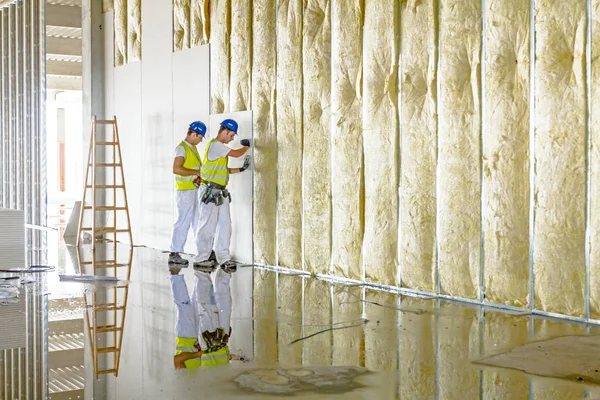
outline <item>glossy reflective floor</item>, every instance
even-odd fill
[[[282,272],[243,267],[234,274],[231,284],[233,300],[231,350],[237,359],[225,367],[175,370],[173,366],[176,309],[171,294],[166,253],[148,248],[117,246],[121,266],[96,270],[97,275],[131,276],[125,284],[60,282],[57,274],[91,273],[92,264],[84,264],[90,249],[76,250],[58,242],[58,233],[48,234],[47,262],[58,267],[51,273],[26,276],[32,282],[22,285],[18,302],[5,302],[0,308],[0,399],[50,398],[55,399],[232,399],[257,399],[289,397],[301,399],[589,399],[600,398],[600,335],[598,328],[485,309],[430,299],[408,297],[359,287],[336,284]],[[98,355],[98,367],[94,366],[85,316],[96,305],[113,303],[123,307],[114,319],[110,313],[97,325],[114,326],[118,332],[97,346],[120,348],[120,358],[115,351]],[[191,290],[194,277],[191,267],[182,271]],[[108,254],[114,250],[113,244],[102,244],[98,251]],[[95,375],[95,370],[118,369],[118,377],[111,373]]]

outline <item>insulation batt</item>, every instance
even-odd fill
[[[302,343],[297,343],[291,346],[288,344],[292,341],[302,337],[302,280],[294,276],[279,274],[278,281],[278,311],[277,342],[279,346],[278,359],[281,366],[298,366],[302,364]]]
[[[128,62],[139,61],[142,59],[142,46],[141,42],[142,38],[141,4],[141,0],[127,0],[128,19],[127,46]]]
[[[252,39],[252,3],[246,0],[231,0],[231,10],[233,23],[231,27],[230,53],[232,56],[230,60],[230,112],[251,110],[251,84],[252,62],[251,47]]]
[[[173,5],[173,30],[174,50],[179,51],[190,47],[189,38],[190,40],[189,32],[190,22],[189,18],[190,16],[190,0],[174,0]]]
[[[277,184],[277,150],[275,117],[276,61],[276,41],[272,40],[276,27],[276,4],[271,0],[254,0],[252,4],[253,10],[253,22],[252,45],[253,51],[252,74],[252,97],[254,128],[254,194],[255,198],[254,217],[254,254],[255,262],[267,265],[276,265],[276,246]]]
[[[210,20],[211,38],[210,42],[211,60],[211,114],[218,114],[230,111],[229,102],[230,60],[229,44],[231,28],[230,13],[231,0],[210,0]]]
[[[304,316],[302,324],[304,325],[303,336],[307,336],[322,330],[331,325],[332,321],[332,313],[331,292],[329,282],[315,279],[306,280],[304,291]],[[332,362],[332,331],[325,332],[313,337],[309,340],[302,341],[303,349],[303,357],[304,365],[313,366],[330,366]]]
[[[600,86],[592,83],[591,88],[590,121],[591,150],[590,159],[591,176],[590,189],[590,284],[590,317],[596,319],[600,319]],[[592,0],[592,12],[591,16],[592,30],[592,36],[591,81],[595,83],[600,82],[600,0]]]
[[[526,2],[515,2],[511,0],[493,0],[486,2],[485,40],[486,54],[485,65],[484,122],[484,214],[483,218],[485,266],[484,272],[486,301],[526,308],[529,304],[529,145],[529,71],[530,5]]]
[[[535,2],[536,12],[535,127],[535,215],[533,254],[535,280],[535,309],[583,317],[584,311],[585,254],[585,148],[585,128],[586,106],[585,71],[586,0],[567,1],[539,0]]]
[[[269,271],[256,269],[254,272],[253,302],[254,318],[254,339],[255,359],[257,363],[268,364],[276,364],[278,359],[277,350],[277,346],[272,345],[277,342],[277,290],[276,273]]]
[[[114,0],[103,0],[102,5],[103,5],[102,12],[105,13],[114,9]]]
[[[479,95],[480,83],[481,2],[454,0],[440,3],[440,72],[438,159],[438,226],[440,290],[443,294],[472,299],[478,298],[480,258],[480,103]]]
[[[127,63],[127,0],[115,0],[114,5],[114,29],[115,51],[115,66],[120,66]]]
[[[331,258],[331,176],[330,172],[331,146],[330,104],[331,94],[331,39],[330,0],[305,0],[303,27],[303,75],[304,79],[303,104],[303,208],[304,270],[317,273],[329,273]]]
[[[436,291],[436,207],[437,99],[436,90],[437,58],[437,2],[431,1],[410,0],[402,4],[401,40],[402,44],[401,125],[401,187],[400,250],[402,286],[410,288],[432,292]]]
[[[362,0],[333,0],[332,25],[332,72],[333,76],[332,95],[332,173],[334,177],[332,184],[332,260],[335,275],[353,279],[363,279],[361,251],[364,228],[364,196],[362,126],[362,31],[364,12]]]
[[[398,127],[397,103],[398,95],[397,76],[398,44],[396,9],[398,2],[394,0],[365,0],[364,36],[363,40],[364,68],[363,138],[364,154],[365,195],[365,228],[363,251],[367,256],[364,261],[367,280],[390,285],[395,285],[397,281],[398,205]]]
[[[209,12],[210,0],[191,0],[191,47],[208,44],[210,36],[210,17]]]
[[[277,213],[278,265],[286,268],[302,269],[302,140],[302,63],[298,61],[302,59],[302,0],[278,0],[277,37],[277,132],[277,171],[278,175],[277,188],[278,192]]]
[[[333,331],[333,346],[332,365],[339,366],[361,366],[365,364],[361,362],[364,351],[364,333],[362,325],[361,327],[342,329]],[[362,288],[343,285],[334,287],[333,304],[333,324],[344,322],[353,321],[352,325],[359,323],[362,317],[362,303],[356,300],[362,298]]]

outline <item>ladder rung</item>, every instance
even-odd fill
[[[95,188],[98,189],[99,189],[124,188],[124,185],[96,185]],[[86,185],[86,188],[93,188],[93,186],[91,185]]]
[[[119,350],[118,348],[114,347],[106,347],[104,348],[98,348],[96,349],[97,353],[109,353],[118,352]]]
[[[108,303],[106,304],[98,304],[94,307],[93,305],[89,305],[86,307],[91,308],[93,308],[95,312],[96,311],[105,311],[120,310],[124,309],[124,306],[118,306],[113,303]]]
[[[115,120],[95,120],[96,124],[114,124],[115,122]]]
[[[95,329],[96,332],[109,332],[122,331],[122,329],[121,327],[117,327],[114,325],[106,325],[102,326],[97,326]]]
[[[97,228],[94,233],[108,233],[110,232],[123,233],[131,231],[128,229],[116,229],[113,227],[110,227],[106,228]],[[90,227],[84,227],[80,230],[87,231],[91,231],[94,230]]]
[[[98,167],[120,167],[122,166],[121,163],[96,163],[95,166]],[[88,163],[88,166],[94,166],[94,164],[90,163]]]
[[[128,208],[124,207],[104,206],[96,206],[96,211],[118,211],[125,210]],[[84,206],[84,209],[91,209],[94,207],[90,206]]]
[[[99,370],[98,369],[97,374],[105,374],[112,373],[116,374],[117,373],[116,369],[107,369],[105,370]]]
[[[94,261],[84,261],[86,262],[81,262],[82,265],[94,265],[98,268],[102,268],[119,267],[129,266],[129,264],[112,262],[110,263],[106,262]]]
[[[96,145],[115,145],[119,143],[117,142],[102,141],[100,142],[95,142]]]

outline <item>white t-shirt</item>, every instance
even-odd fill
[[[220,142],[215,140],[210,146],[208,153],[208,160],[210,161],[214,161],[220,158],[228,156],[226,155],[232,150],[224,144]]]
[[[186,151],[184,147],[180,144],[175,148],[175,152],[174,156],[177,157],[183,157],[185,161],[186,155]],[[191,144],[190,145],[187,141],[183,141],[193,152],[194,150],[194,149]]]

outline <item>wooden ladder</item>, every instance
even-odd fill
[[[96,240],[105,238],[105,234],[113,234],[113,243],[117,243],[117,234],[129,234],[129,244],[133,245],[127,197],[116,116],[111,120],[98,120],[94,115],[92,122],[90,143],[79,226],[77,241],[78,248],[81,242],[81,236],[83,232],[90,232],[92,237],[92,248],[95,248]],[[98,141],[97,125],[107,125],[112,126],[112,138],[107,138]],[[105,213],[112,212],[112,226],[98,226],[98,213]],[[103,160],[98,160],[97,148],[112,148],[112,158],[106,160],[106,153]],[[105,168],[107,172],[105,176],[105,182],[98,182],[96,171],[100,168]],[[117,212],[125,213],[126,226],[117,226],[122,219],[118,217]],[[103,195],[103,203],[110,204],[111,190],[112,192],[112,205],[97,205],[99,194]],[[121,205],[117,204],[117,191],[122,191],[124,201]],[[90,212],[91,222],[86,225],[85,218]],[[107,182],[110,172],[112,168],[112,182]]]

